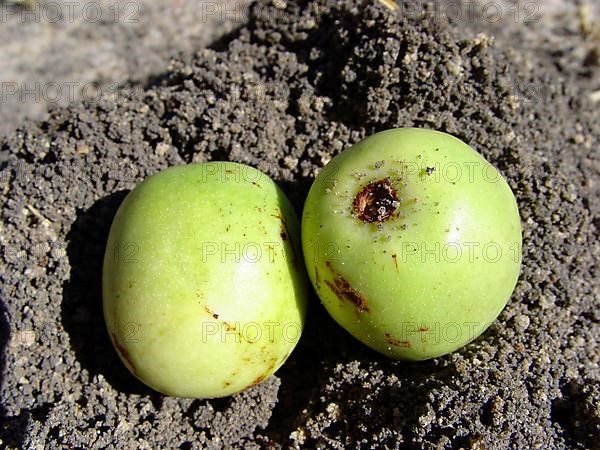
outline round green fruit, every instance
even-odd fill
[[[387,356],[399,359],[422,360],[446,354],[463,346],[481,334],[499,314],[507,302],[515,286],[521,264],[521,230],[517,204],[509,186],[497,170],[473,149],[453,136],[431,130],[408,128],[388,130],[369,137],[332,159],[323,169],[312,186],[306,201],[302,222],[302,242],[308,274],[324,306],[335,320],[360,341]]]
[[[213,162],[173,167],[149,177],[128,194],[116,214],[109,235],[103,269],[103,311],[110,338],[122,361],[133,374],[147,385],[167,395],[196,398],[207,398],[227,396],[259,383],[277,370],[284,362],[298,342],[304,323],[307,289],[298,235],[299,225],[293,209],[285,195],[268,176],[248,166],[229,162]]]

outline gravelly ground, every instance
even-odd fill
[[[501,37],[496,44],[487,35],[472,35],[482,23],[452,25],[438,17],[393,13],[377,3],[320,0],[256,5],[255,14],[230,40],[174,63],[144,91],[53,110],[47,120],[9,134],[2,142],[2,235],[3,365],[0,391],[3,445],[14,448],[256,448],[277,446],[311,448],[596,448],[600,424],[600,381],[598,342],[598,177],[599,113],[588,98],[594,87],[594,66],[589,76],[576,71],[581,59],[552,54],[540,45],[511,49]],[[314,175],[331,157],[369,133],[396,126],[424,126],[447,131],[468,142],[503,171],[517,196],[523,221],[524,269],[511,301],[496,323],[480,338],[457,353],[420,364],[388,361],[358,344],[328,318],[314,296],[303,340],[286,365],[264,384],[228,399],[205,401],[166,398],[144,388],[122,367],[105,333],[101,314],[100,267],[110,221],[125,192],[146,176],[171,164],[224,158],[248,163],[275,177],[299,209]]]

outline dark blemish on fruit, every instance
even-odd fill
[[[234,171],[230,169],[226,169],[225,171],[226,173],[233,174],[234,172]]]
[[[391,218],[398,206],[398,196],[389,179],[383,179],[371,183],[362,188],[353,201],[353,214],[360,220],[367,223],[382,222]]]
[[[118,352],[124,360],[126,360],[129,365],[131,368],[134,374],[138,374],[137,373],[135,366],[132,361],[130,354],[128,352],[122,345],[114,333],[112,333],[112,335],[113,341]]]
[[[435,167],[427,167],[426,169],[426,173],[428,176],[433,174],[435,171]]]
[[[129,281],[129,286],[128,284],[129,289],[133,288],[134,284],[134,283],[133,281]]]
[[[280,232],[280,236],[282,240],[286,241],[287,239],[287,235],[284,229]]]
[[[385,162],[386,161],[380,160],[382,161],[376,161],[374,164],[374,168],[377,169],[378,169],[384,166]]]
[[[411,345],[410,341],[402,341],[391,337],[390,333],[384,333],[387,342],[391,345],[392,345],[405,348],[409,348],[412,346]]]
[[[319,289],[320,289],[321,278],[320,277],[318,270],[319,269],[315,267],[315,280],[316,288]]]
[[[420,332],[426,332],[430,330],[429,328],[425,327],[421,327],[417,330]]]
[[[349,284],[347,280],[335,271],[332,266],[330,261],[326,261],[326,265],[330,268],[334,275],[333,281],[329,280],[325,280],[325,282],[339,299],[351,302],[354,306],[357,312],[369,312],[370,309],[366,300],[362,294],[357,291]]]
[[[256,182],[254,181],[250,181],[250,183],[260,188],[262,188],[262,186]]]
[[[230,381],[226,381],[223,383],[223,387],[227,387],[231,385],[231,382]]]
[[[397,254],[392,254],[392,258],[397,271],[399,270],[398,267],[397,258]]]

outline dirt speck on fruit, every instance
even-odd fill
[[[599,89],[596,67],[577,64],[590,42],[580,34],[576,14],[565,14],[574,21],[553,27],[542,16],[537,24],[514,20],[512,4],[502,2],[504,15],[496,25],[484,20],[447,21],[409,1],[395,14],[372,1],[290,1],[256,4],[238,32],[189,57],[174,61],[164,74],[149,81],[146,91],[103,98],[53,110],[45,123],[27,123],[0,142],[0,190],[2,194],[0,338],[0,439],[7,448],[223,448],[256,449],[271,441],[285,448],[469,448],[473,443],[486,448],[595,449],[600,415],[598,272],[599,180],[600,111],[589,95]],[[465,141],[501,170],[516,195],[523,223],[523,266],[520,280],[506,309],[484,335],[454,354],[419,363],[392,362],[365,348],[332,321],[314,297],[300,344],[277,374],[253,388],[226,399],[202,401],[164,397],[141,385],[120,362],[103,325],[101,302],[101,266],[111,221],[125,194],[139,181],[163,168],[184,162],[228,159],[253,165],[273,177],[291,198],[299,213],[306,193],[324,162],[372,133],[397,126],[421,126],[446,131]],[[514,318],[525,315],[531,322],[524,330]],[[26,207],[31,204],[47,222]]]

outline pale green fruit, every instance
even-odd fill
[[[148,178],[127,195],[114,218],[108,241],[103,270],[103,303],[106,325],[113,343],[123,362],[134,375],[147,385],[165,394],[184,397],[207,398],[231,395],[264,380],[282,365],[297,343],[304,323],[307,288],[298,235],[299,227],[292,207],[283,193],[266,174],[247,166],[229,162],[215,162],[173,167]]]
[[[307,271],[323,304],[336,321],[362,342],[389,357],[413,360],[422,360],[452,352],[480,335],[498,315],[506,304],[516,284],[521,263],[521,231],[517,204],[510,188],[498,171],[474,150],[458,139],[444,133],[421,129],[393,129],[373,135],[340,154],[326,165],[315,181],[306,200],[302,226],[302,240]]]

